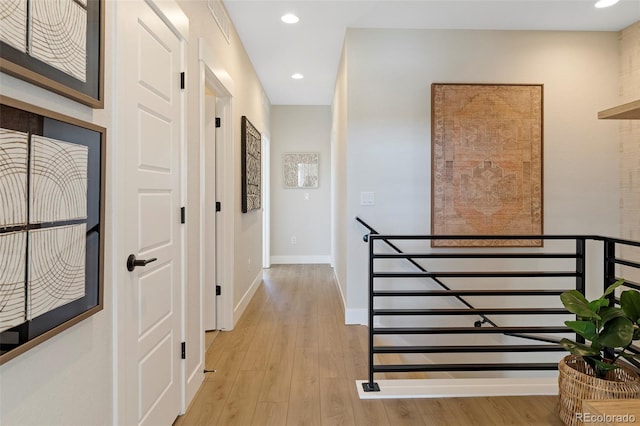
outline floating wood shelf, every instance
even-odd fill
[[[640,99],[632,102],[621,105],[605,110],[598,112],[598,119],[640,119]]]

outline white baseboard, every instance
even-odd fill
[[[271,264],[331,264],[331,255],[310,255],[304,256],[290,255],[284,255],[282,256],[271,256],[270,258]]]
[[[476,397],[487,396],[544,395],[558,395],[558,377],[545,377],[543,378],[484,378],[462,379],[418,379],[396,380],[376,380],[381,390],[377,392],[364,392],[362,385],[367,380],[357,380],[356,385],[360,399],[426,398]]]
[[[246,309],[249,303],[253,297],[259,286],[262,282],[263,278],[263,274],[262,269],[256,277],[237,305],[234,307],[233,320],[234,328],[237,323]]]
[[[368,309],[345,309],[345,324],[349,324],[368,325]]]
[[[334,266],[332,264],[332,268],[335,282],[336,288],[339,294],[342,305],[343,310],[346,310],[346,301],[342,292],[341,287],[340,281],[337,274]]]

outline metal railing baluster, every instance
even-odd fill
[[[586,290],[586,241],[591,240],[604,242],[604,288],[616,281],[615,265],[619,265],[640,270],[640,262],[616,257],[616,243],[640,248],[640,242],[590,235],[569,236],[565,235],[533,236],[427,236],[380,235],[375,229],[359,218],[355,219],[370,231],[367,239],[369,244],[369,381],[363,384],[364,391],[379,391],[379,386],[374,380],[374,373],[405,372],[529,370],[551,370],[557,368],[557,363],[539,363],[531,362],[455,364],[447,363],[423,364],[375,365],[374,354],[482,353],[517,353],[565,351],[556,343],[560,340],[543,335],[571,332],[566,326],[500,326],[486,315],[555,315],[567,313],[563,308],[477,308],[462,297],[535,296],[557,296],[565,290],[535,289],[500,289],[480,290],[476,288],[455,290],[441,281],[441,277],[485,278],[492,277],[534,277],[538,278],[575,277],[575,289],[584,294]],[[571,240],[575,241],[575,253],[404,253],[392,240],[428,240],[432,239],[518,239]],[[495,271],[489,272],[447,271],[431,272],[414,260],[431,258],[465,259],[575,259],[575,269],[568,271]],[[467,334],[498,334],[548,343],[541,345],[532,344],[522,345],[448,345],[375,346],[375,335],[463,335]],[[376,326],[376,317],[390,316],[395,317],[463,316],[464,315],[478,316],[493,326],[488,328],[470,327],[392,327]],[[375,298],[439,297],[453,297],[464,304],[465,308],[412,309],[376,308]],[[382,278],[432,278],[443,290],[420,290],[376,289],[375,281]],[[376,270],[375,259],[405,259],[418,268],[419,272],[411,273],[381,272]],[[381,241],[394,250],[393,254],[377,254],[375,247],[376,241]],[[640,284],[628,281],[627,287],[640,290]],[[638,348],[632,346],[631,351],[639,352]]]

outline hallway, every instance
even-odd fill
[[[367,378],[367,332],[364,326],[345,326],[343,311],[332,270],[328,265],[275,265],[265,271],[264,281],[234,331],[218,333],[206,356],[206,368],[217,370],[207,374],[204,382],[186,414],[177,419],[174,426],[201,425],[296,425],[562,425],[557,416],[556,396],[383,400],[359,400],[354,380]]]

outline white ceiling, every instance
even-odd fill
[[[472,29],[598,31],[618,31],[640,20],[640,0],[621,0],[618,4],[606,9],[595,9],[593,0],[380,0],[298,0],[290,1],[268,0],[223,0],[225,5],[272,104],[277,105],[330,105],[346,28]],[[292,25],[284,24],[279,18],[286,13],[295,13],[301,21]],[[292,80],[291,75],[297,71],[306,77],[302,80]]]

